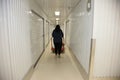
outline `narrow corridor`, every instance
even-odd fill
[[[36,67],[30,80],[83,80],[83,79],[78,69],[77,68],[76,64],[75,64],[73,59],[72,58],[70,52],[66,46],[65,49],[65,53],[62,53],[60,57],[55,55],[53,55],[55,54],[51,52],[50,47],[49,45],[46,50],[43,54],[39,62],[38,61],[38,65]]]
[[[0,80],[120,80],[120,0],[0,0]],[[55,56],[51,51],[49,42],[50,42],[52,37],[52,33],[56,25],[60,25],[60,27],[64,34],[65,48],[65,53],[60,56]],[[34,69],[34,65],[38,62],[37,66]]]

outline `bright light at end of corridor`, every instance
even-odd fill
[[[56,21],[56,24],[59,24],[59,21]]]
[[[59,20],[59,18],[56,18],[56,20]]]
[[[55,11],[55,15],[58,16],[60,15],[60,11]]]

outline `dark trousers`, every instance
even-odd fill
[[[55,48],[55,53],[56,55],[58,52],[59,56],[61,52],[62,42],[58,43],[56,43],[54,42]]]

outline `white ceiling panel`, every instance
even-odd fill
[[[56,11],[60,11],[60,17],[59,15],[60,21],[59,22],[60,24],[64,22],[64,21],[71,11],[80,1],[81,0],[36,0],[37,4],[38,2],[39,4],[44,11],[46,15],[47,13],[47,15],[52,22],[55,22],[56,17],[54,13]]]

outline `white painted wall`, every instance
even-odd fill
[[[66,22],[65,35],[65,41],[68,46],[70,45],[70,38],[71,36],[70,35],[71,31],[70,27],[71,29],[70,24],[71,26],[70,21],[68,21]]]
[[[95,1],[94,4],[94,29],[93,38],[97,39],[96,40],[96,47],[95,54],[94,71],[94,76],[97,77],[115,77],[119,76],[120,78],[120,59],[119,61],[120,55],[120,0],[93,0]]]
[[[42,8],[40,8],[42,7],[38,4],[39,3],[34,0],[30,0],[30,8],[36,12],[41,16],[44,18],[44,46],[47,46],[48,42],[48,23],[46,22],[47,18],[47,17],[44,13]]]
[[[70,21],[67,23],[67,27],[66,31],[67,31],[66,35],[67,39],[68,42],[67,42],[70,47],[81,64],[87,73],[89,72],[89,67],[90,51],[91,41],[92,35],[92,31],[93,15],[93,5],[92,7],[92,8],[90,12],[87,11],[87,1],[89,0],[81,0],[81,1],[77,6],[72,12],[68,20]],[[93,0],[92,3],[93,4]]]
[[[49,32],[48,34],[49,30],[49,23],[50,22],[46,21],[46,24],[44,28],[45,36],[45,46],[47,47],[49,40]]]
[[[53,30],[54,29],[54,25],[52,24],[50,24],[49,28],[50,26],[49,31],[49,41],[51,39]]]
[[[35,64],[35,63],[41,54],[42,54],[44,46],[43,45],[43,37],[44,39],[43,34],[43,26],[44,28],[43,23],[43,19],[35,14],[36,13],[31,13],[30,16],[30,34],[31,44],[32,56],[33,64]]]

